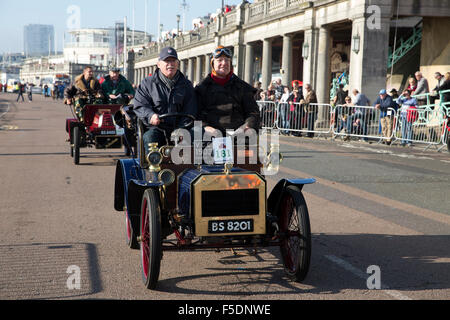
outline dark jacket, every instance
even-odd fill
[[[438,88],[438,94],[441,91],[445,91],[450,90],[450,80],[445,80],[443,84]],[[442,94],[443,96],[443,101],[440,102],[450,102],[450,92],[447,92]]]
[[[375,102],[373,106],[380,104],[380,111],[383,112],[387,112],[388,109],[391,108],[395,110],[397,109],[397,106],[392,97],[388,95],[386,95],[385,99],[381,99],[381,98],[379,95]]]
[[[227,129],[235,130],[245,124],[256,130],[260,128],[260,119],[259,108],[254,98],[256,91],[257,90],[233,74],[230,80],[223,86],[216,83],[209,74],[195,89],[197,96],[199,111],[199,118],[203,123],[204,126],[210,126],[225,133]]]
[[[160,71],[158,68],[155,73],[150,77],[145,78],[139,86],[134,97],[134,111],[138,118],[142,120],[145,125],[150,126],[149,121],[155,113],[159,115],[170,113],[182,113],[191,115],[196,117],[197,113],[197,105],[196,96],[192,84],[181,72],[178,80],[171,91],[160,79],[158,75]]]
[[[109,95],[113,95],[126,94],[134,96],[135,95],[135,91],[132,86],[131,84],[124,76],[120,75],[118,80],[116,84],[112,81],[110,76],[109,75],[105,77],[105,81],[102,84],[102,89],[104,94],[107,99],[109,98]]]

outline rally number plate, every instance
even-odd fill
[[[241,219],[237,220],[229,220],[213,221],[209,221],[208,226],[208,231],[210,234],[223,233],[234,233],[249,232],[253,232],[254,228],[254,223],[253,219]]]

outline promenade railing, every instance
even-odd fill
[[[389,107],[385,112],[371,106],[362,106],[342,105],[332,106],[328,104],[312,103],[256,101],[260,108],[261,121],[263,129],[277,129],[283,134],[334,137],[340,137],[345,140],[353,138],[375,141],[379,143],[389,141],[393,144],[410,145],[411,143],[425,145],[425,150],[433,146],[437,147],[439,152],[447,144],[450,136],[450,120],[450,102],[444,102],[444,94],[449,94],[450,90],[439,92],[439,102],[415,106],[401,106],[397,109]],[[429,94],[424,94],[425,100],[430,102],[437,99]]]

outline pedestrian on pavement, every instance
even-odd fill
[[[32,102],[32,89],[33,85],[28,83],[27,84],[26,91],[27,91],[29,102]]]
[[[18,102],[20,98],[22,98],[22,102],[24,102],[24,99],[23,94],[25,90],[25,88],[24,84],[20,83],[19,82],[18,89],[18,96],[16,102]]]

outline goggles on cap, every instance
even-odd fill
[[[232,56],[231,51],[228,49],[224,47],[220,47],[216,49],[215,50],[213,53],[213,58],[217,58],[221,56],[222,55],[224,55],[231,59]]]

